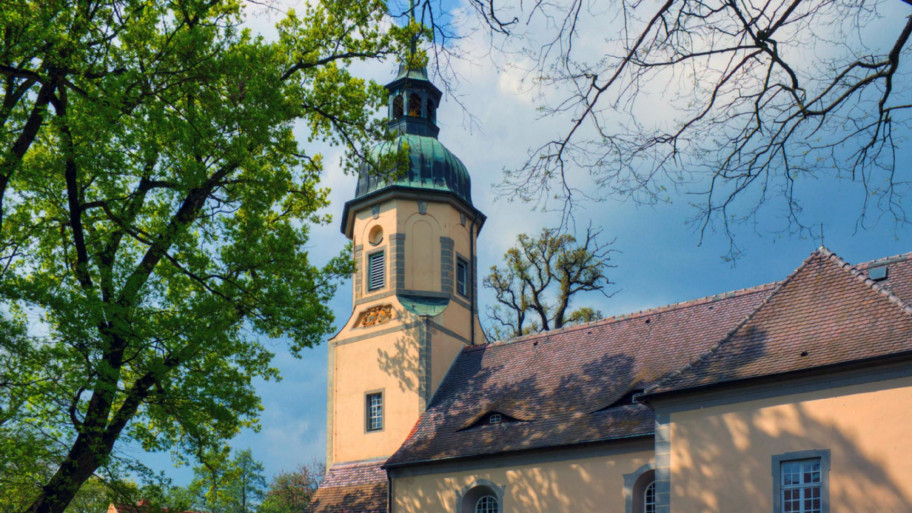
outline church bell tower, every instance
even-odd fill
[[[453,360],[464,347],[486,342],[477,317],[476,239],[486,217],[472,205],[469,175],[463,163],[437,140],[436,114],[442,93],[429,81],[426,68],[412,69],[402,66],[396,78],[387,87],[389,128],[395,137],[371,150],[378,157],[408,153],[408,164],[405,172],[382,174],[366,163],[361,166],[355,197],[344,205],[341,230],[354,243],[353,312],[341,331],[329,341],[329,362],[327,466],[342,463],[386,459],[401,445],[430,400]]]

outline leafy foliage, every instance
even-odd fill
[[[266,481],[263,474],[264,468],[262,464],[254,459],[249,449],[240,451],[231,459],[228,448],[216,451],[211,451],[201,458],[201,464],[194,469],[195,477],[189,488],[190,492],[197,497],[196,506],[200,509],[214,513],[252,513],[258,509],[266,494]]]
[[[598,242],[599,232],[587,230],[585,240],[578,242],[574,236],[560,233],[554,229],[543,229],[538,239],[521,233],[517,238],[517,245],[504,253],[504,267],[492,266],[489,275],[484,278],[483,285],[495,292],[497,304],[488,308],[488,317],[493,322],[492,333],[497,339],[560,328],[567,324],[593,321],[603,317],[600,311],[585,307],[567,312],[573,297],[584,292],[598,292],[608,298],[605,288],[611,284],[607,275],[610,265],[611,243]]]
[[[310,465],[303,465],[293,472],[282,472],[275,476],[270,483],[266,496],[259,509],[259,513],[298,513],[305,510],[306,506],[309,505],[325,473],[324,464],[317,462]]]
[[[384,133],[383,122],[371,115],[385,100],[383,87],[351,75],[346,66],[354,60],[400,54],[411,41],[410,28],[389,28],[384,1],[327,0],[313,3],[300,15],[291,12],[278,26],[278,40],[270,43],[239,28],[242,12],[240,0],[86,0],[81,2],[9,0],[0,12],[0,301],[9,321],[19,328],[0,333],[0,489],[5,511],[61,513],[88,479],[118,461],[115,447],[129,440],[147,450],[171,450],[180,454],[205,454],[245,427],[255,427],[261,404],[251,384],[254,378],[276,379],[265,337],[284,338],[295,355],[319,342],[332,328],[333,316],[325,305],[352,266],[344,253],[319,267],[310,260],[307,247],[309,223],[326,222],[327,192],[319,187],[322,159],[293,136],[296,122],[309,128],[309,139],[342,143],[352,155]],[[30,320],[28,337],[21,329]]]

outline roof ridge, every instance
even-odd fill
[[[382,464],[385,460],[385,458],[374,458],[374,459],[354,461],[354,462],[335,463],[327,469],[327,473],[331,470],[338,469],[345,469],[358,467],[377,466],[378,464]]]
[[[736,297],[741,297],[746,295],[765,291],[779,286],[782,282],[776,281],[750,287],[728,291],[716,294],[668,304],[655,307],[616,315],[581,324],[566,326],[556,329],[523,335],[516,337],[466,347],[463,351],[472,351],[491,346],[499,346],[528,341],[568,332],[600,326],[670,311],[698,306]]]
[[[868,277],[862,272],[844,260],[835,253],[822,246],[818,251],[825,252],[826,257],[834,262],[841,268],[847,271],[857,280],[873,291],[879,293],[899,308],[908,315],[912,316],[912,307],[905,302],[880,283],[876,282]]]
[[[889,264],[908,260],[912,259],[912,251],[891,256],[883,257],[865,262],[855,264],[854,268],[861,270],[866,270],[871,268]]]
[[[746,324],[776,296],[813,258],[820,256],[828,257],[835,254],[822,246],[813,252],[794,270],[783,280],[779,282],[775,290],[747,315],[711,348],[707,351],[686,365],[670,372],[645,389],[643,395],[650,395],[653,390],[660,389],[662,384],[677,377],[685,371],[692,369],[701,362],[706,360],[713,355],[739,330]]]

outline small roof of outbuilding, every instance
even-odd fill
[[[312,513],[386,513],[388,501],[388,481],[386,473],[381,467],[382,461],[372,461],[335,465],[330,468],[306,511]]]

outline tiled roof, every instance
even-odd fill
[[[870,270],[876,268],[886,268],[887,272],[887,276],[885,280],[876,283],[883,288],[891,292],[902,300],[907,304],[912,304],[912,253],[904,254],[879,259],[857,265],[855,268],[867,277]]]
[[[876,261],[853,268],[827,249],[821,248],[810,256],[774,293],[756,312],[728,337],[698,360],[665,378],[647,390],[648,394],[673,392],[747,379],[770,376],[903,353],[912,352],[912,309],[908,306],[912,269],[908,256],[896,257],[890,266],[891,279],[878,283],[867,278],[867,271],[882,261]]]
[[[620,404],[633,391],[641,390],[664,375],[691,362],[717,344],[772,294],[776,283],[753,288],[602,320],[598,322],[465,349],[453,364],[426,411],[401,448],[385,464],[391,466],[426,461],[497,454],[505,452],[652,435],[654,430],[653,411],[642,405]],[[484,423],[485,414],[495,412],[517,420],[495,424]]]
[[[143,499],[136,503],[113,503],[109,505],[108,512],[113,513],[168,513],[172,510],[166,507],[160,507],[147,500]],[[200,511],[188,510],[180,513],[206,513]]]
[[[316,493],[307,511],[311,513],[386,513],[388,500],[388,482],[386,473],[381,467],[382,462],[378,461],[371,462],[335,465],[330,468]]]

